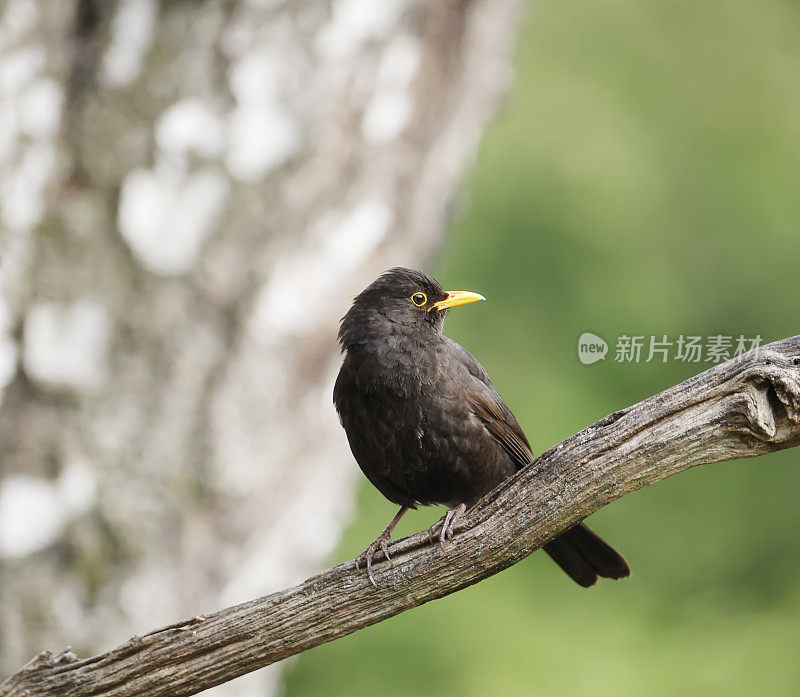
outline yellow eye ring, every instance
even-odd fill
[[[411,296],[411,300],[414,305],[418,307],[424,306],[427,302],[427,297],[424,293],[420,292],[416,292]]]

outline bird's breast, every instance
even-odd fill
[[[356,460],[369,479],[388,498],[403,506],[409,502],[450,504],[471,503],[515,470],[506,454],[488,434],[465,400],[458,393],[458,376],[451,373],[446,362],[440,361],[435,350],[413,354],[387,346],[377,355],[347,355],[335,391],[335,402]]]

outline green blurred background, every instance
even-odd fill
[[[435,272],[444,286],[480,290],[490,301],[451,313],[445,331],[479,357],[539,452],[603,416],[700,372],[702,365],[679,363],[614,363],[614,343],[618,335],[761,335],[766,342],[798,333],[798,224],[800,213],[800,3],[787,1],[727,2],[541,0],[529,9],[518,52],[516,82],[505,108],[489,132],[465,192],[466,204]],[[763,458],[704,466],[620,500],[591,518],[593,526],[629,558],[634,577],[584,590],[572,583],[541,553],[484,583],[302,655],[290,670],[285,695],[574,695],[793,696],[800,690],[800,452],[793,450]],[[332,562],[354,557],[382,528],[395,509],[364,481],[356,516]],[[584,331],[596,332],[611,344],[607,360],[587,367],[577,360],[577,337]],[[397,533],[410,535],[439,517],[441,510],[427,509],[406,516]]]

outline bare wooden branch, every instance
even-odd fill
[[[40,654],[0,687],[0,697],[52,695],[79,697],[102,694],[111,697],[190,695],[469,586],[520,561],[554,536],[614,500],[698,464],[759,455],[800,444],[800,335],[769,345],[709,370],[627,409],[612,414],[545,452],[539,459],[479,502],[462,520],[446,555],[422,533],[397,541],[391,548],[394,564],[383,562],[375,566],[379,587],[375,590],[350,561],[332,568],[295,587],[209,615],[196,617],[134,638],[108,653],[80,660],[70,652]]]

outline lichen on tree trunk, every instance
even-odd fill
[[[366,6],[356,0],[284,2],[210,0],[188,3],[152,0],[7,0],[0,10],[0,381],[0,671],[8,672],[41,647],[71,643],[83,655],[200,608],[241,601],[302,579],[331,553],[349,511],[357,476],[330,404],[330,387],[338,359],[334,343],[336,321],[353,294],[379,271],[394,264],[424,265],[443,238],[449,205],[481,135],[510,79],[509,56],[519,12],[519,0],[391,0]],[[252,692],[264,694],[266,674]]]

